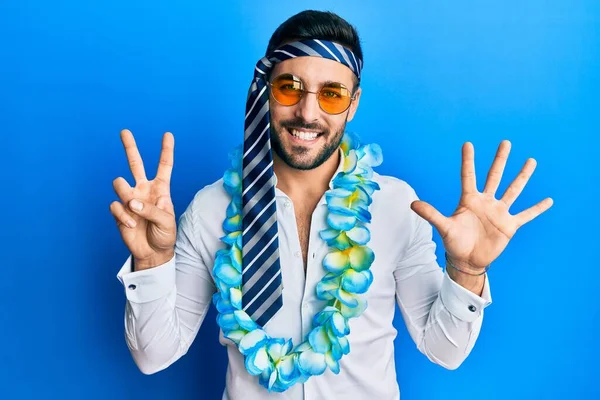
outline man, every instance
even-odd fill
[[[156,178],[149,182],[131,132],[123,130],[121,136],[136,184],[132,189],[122,177],[113,182],[119,198],[110,208],[131,255],[118,274],[126,290],[125,330],[127,343],[140,370],[147,374],[163,370],[187,352],[212,302],[219,312],[220,342],[227,347],[229,362],[223,399],[399,399],[394,364],[394,302],[398,305],[413,341],[430,360],[448,369],[456,369],[472,350],[481,328],[484,308],[492,302],[486,270],[519,228],[549,208],[553,200],[547,199],[513,217],[508,211],[534,170],[535,161],[530,159],[499,201],[495,197],[511,144],[502,141],[482,192],[477,192],[471,143],[463,145],[462,193],[457,210],[448,219],[418,197],[406,182],[371,171],[382,161],[378,145],[360,145],[344,128],[354,117],[361,97],[360,76],[362,53],[356,29],[333,13],[306,11],[289,18],[273,33],[265,57],[258,62],[248,97],[244,146],[232,155],[232,166],[221,179],[198,192],[176,224],[169,186],[173,161],[174,137],[166,132]],[[440,232],[446,252],[446,272],[436,262],[431,224]]]

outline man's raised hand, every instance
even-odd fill
[[[153,180],[147,180],[143,162],[132,133],[125,128],[121,133],[121,138],[129,165],[136,185],[132,188],[123,177],[116,178],[113,182],[113,187],[121,202],[115,201],[110,204],[110,211],[115,219],[123,240],[133,256],[135,270],[146,269],[163,264],[173,257],[177,231],[174,208],[170,194],[170,180],[173,167],[174,153],[174,137],[169,131],[163,135],[162,148],[157,173]]]

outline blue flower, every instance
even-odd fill
[[[344,182],[340,183],[339,179],[346,179],[345,175],[340,177],[337,182],[334,179],[334,184],[339,184],[343,186],[332,190],[329,194],[325,194],[329,212],[327,221],[330,227],[335,230],[345,231],[349,231],[353,229],[358,221],[365,223],[370,222],[371,218],[368,207],[372,201],[366,190],[356,186],[361,182],[361,178],[350,175],[348,175],[355,178],[356,182],[351,182],[347,184]]]
[[[372,282],[373,278],[372,272],[369,269],[358,272],[353,269],[349,269],[344,272],[343,277],[341,281],[341,285],[344,290],[348,292],[356,293],[360,294],[366,292]]]
[[[238,170],[228,169],[225,173],[223,178],[225,187],[228,191],[236,191],[238,187],[242,184],[242,180]]]
[[[330,370],[336,374],[339,374],[340,370],[340,366],[338,360],[340,359],[335,359],[332,353],[333,352],[328,352],[326,353],[325,354],[325,361]]]
[[[382,149],[378,144],[372,143],[374,144],[368,144],[361,148],[357,150],[359,153],[363,153],[362,156],[359,156],[359,162],[367,165],[370,167],[380,166],[383,161]]]
[[[217,315],[217,323],[221,328],[225,332],[235,330],[239,330],[240,326],[238,322],[233,313],[221,313]]]
[[[278,372],[278,380],[282,386],[288,386],[294,382],[301,374],[300,370],[297,367],[297,353],[293,353],[292,355],[286,356],[281,358],[277,364],[276,362],[276,368]]]
[[[243,330],[231,330],[227,332],[224,332],[224,337],[231,340],[238,346],[240,342],[246,334],[247,332]]]
[[[245,311],[241,310],[236,310],[233,314],[240,327],[248,331],[252,331],[259,330],[259,326],[251,319]]]
[[[241,144],[235,147],[229,152],[228,157],[232,165],[232,169],[239,171],[241,170],[242,166],[243,144]]]
[[[356,226],[344,234],[356,244],[361,245],[366,245],[370,240],[370,231],[366,227],[362,226]]]
[[[332,315],[329,321],[329,328],[331,333],[338,337],[346,336],[350,333],[350,329],[347,321],[339,311],[335,311]],[[331,341],[333,342],[333,338]]]
[[[326,324],[332,316],[333,314],[338,312],[338,308],[331,306],[326,306],[325,308],[316,314],[313,318],[313,325],[317,326],[321,326]]]
[[[318,353],[312,350],[313,349],[309,349],[299,354],[298,360],[298,365],[302,374],[309,375],[320,375],[325,371],[327,364],[326,366],[325,358],[324,354]]]
[[[356,297],[357,303],[355,306],[349,306],[343,303],[340,304],[340,312],[345,319],[354,318],[360,316],[364,311],[367,307],[367,301],[361,297]]]
[[[291,348],[291,340],[287,340],[287,341],[282,338],[271,338],[267,345],[267,351],[271,360],[276,363],[279,359],[287,354]]]
[[[311,331],[308,336],[309,342],[315,352],[324,354],[325,352],[329,351],[330,347],[331,347],[331,343],[327,334],[326,328],[323,326],[318,326]]]
[[[327,229],[320,231],[319,235],[326,243],[329,247],[333,247],[342,250],[344,250],[352,246],[352,245],[347,235],[347,233],[341,230],[331,229]]]
[[[349,154],[350,150],[355,149],[360,147],[360,142],[359,137],[355,133],[349,132],[345,132],[341,144],[340,142],[340,146],[344,152],[344,154]]]
[[[278,373],[276,369],[270,365],[268,368],[263,369],[259,376],[259,383],[270,391],[273,389],[277,381]]]
[[[213,271],[217,278],[227,285],[231,287],[235,287],[241,284],[242,280],[242,275],[238,269],[232,265],[231,259],[228,255],[224,255],[217,258]]]
[[[239,349],[241,353],[245,355],[249,355],[261,348],[264,348],[268,340],[266,333],[261,329],[254,329],[244,336],[241,340],[239,345]],[[267,356],[266,349],[265,351],[265,357]]]
[[[225,298],[218,292],[213,295],[213,303],[219,313],[223,314],[230,313],[234,313],[232,312],[236,310],[235,309],[231,302],[228,298]]]
[[[240,289],[236,288],[230,288],[229,290],[230,298],[230,302],[233,308],[237,310],[241,310],[242,306],[242,293]]]
[[[348,215],[348,213],[342,209],[338,209],[336,210],[330,210],[327,217],[327,222],[333,229],[346,230],[352,229],[355,225],[357,221],[356,215]]]
[[[328,271],[335,274],[340,274],[349,268],[351,268],[357,271],[361,271],[369,269],[374,260],[374,254],[370,248],[366,246],[355,246],[344,250],[333,251],[326,255],[323,261],[324,268]]]
[[[245,364],[246,368],[251,375],[257,375],[261,374],[264,370],[268,370],[272,368],[270,363],[266,349],[264,346],[252,349],[254,350],[248,354],[245,360]],[[240,341],[240,348],[242,344],[245,338]]]

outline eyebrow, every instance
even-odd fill
[[[346,85],[339,81],[327,80],[326,81],[320,82],[317,83],[318,86],[335,87],[341,85],[345,87],[347,87]],[[301,77],[297,75],[295,75],[291,73],[283,73],[279,75],[286,76],[292,76],[298,78],[305,84],[305,80]]]
[[[346,87],[346,85],[338,81],[334,81],[328,80],[320,84],[323,86],[327,86],[344,85],[342,86]]]

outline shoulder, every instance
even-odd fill
[[[406,181],[394,176],[388,175],[382,175],[375,172],[372,179],[379,185],[380,189],[373,195],[375,200],[376,196],[379,201],[385,202],[389,201],[396,205],[402,204],[406,204],[410,205],[410,203],[418,199],[415,189]]]
[[[372,197],[373,201],[370,208],[372,217],[371,232],[376,243],[384,249],[381,253],[388,254],[389,259],[394,261],[389,265],[396,265],[397,260],[402,259],[416,238],[423,238],[427,241],[431,239],[431,228],[428,223],[412,210],[411,205],[414,201],[419,200],[415,190],[408,182],[395,176],[383,175],[375,173],[372,179],[379,185],[380,190],[375,191]]]
[[[393,221],[397,223],[399,227],[413,229],[422,224],[421,218],[411,209],[411,204],[419,198],[414,188],[406,181],[396,177],[387,175],[382,175],[375,173],[372,179],[379,184],[380,189],[373,194],[373,201],[372,208],[374,217],[376,216],[382,221],[389,223]]]
[[[195,218],[200,218],[206,220],[210,220],[217,216],[221,217],[225,215],[226,208],[230,200],[228,195],[223,185],[223,177],[198,190],[190,202],[186,211],[187,213],[191,213]]]

